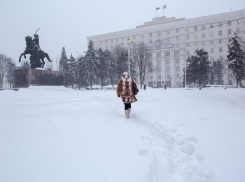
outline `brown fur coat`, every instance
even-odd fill
[[[136,86],[137,88],[137,85],[133,78],[132,79],[130,75],[123,75],[119,81],[117,88],[117,93],[118,97],[121,97],[122,98],[122,102],[127,103],[132,103],[137,101],[137,100],[134,94],[133,95],[133,90],[132,86],[133,82]]]

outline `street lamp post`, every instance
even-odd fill
[[[181,87],[181,78],[183,77],[179,77],[180,79],[180,89]]]

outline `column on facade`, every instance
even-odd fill
[[[157,85],[157,73],[158,75],[157,71],[156,66],[157,68],[157,62],[156,53],[153,59],[153,68],[155,68],[153,72],[153,87],[156,87]]]
[[[163,83],[163,80],[165,85],[166,83],[166,79],[167,81],[166,74],[166,58],[163,56],[162,55],[161,62],[161,80]]]
[[[171,87],[177,86],[176,85],[176,70],[175,72],[176,68],[174,56],[174,51],[171,51],[170,54],[170,75]]]

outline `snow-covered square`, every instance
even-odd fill
[[[0,92],[0,182],[7,182],[65,182],[69,181],[74,182],[82,181],[91,182],[211,182],[215,181],[222,182],[245,182],[245,111],[245,98],[244,89],[205,88],[201,90],[195,88],[188,90],[179,88],[163,89],[153,89],[141,90],[137,96],[138,101],[132,104],[132,113],[130,118],[126,119],[124,115],[124,107],[121,99],[117,98],[115,90],[84,90],[80,91],[54,86],[33,86],[18,91],[6,90]]]

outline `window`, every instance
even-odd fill
[[[219,52],[222,53],[223,52],[223,48],[221,47],[219,47]]]
[[[202,33],[202,38],[205,38],[205,33]]]
[[[194,46],[197,46],[197,42],[196,43],[195,41]]]
[[[197,39],[197,33],[195,33],[194,36],[195,39]]]
[[[214,36],[214,32],[210,32],[210,37],[213,37]]]
[[[189,35],[186,35],[186,39],[189,40]]]
[[[144,34],[141,34],[141,38],[144,38]]]
[[[179,48],[179,44],[176,44],[176,48]]]
[[[150,37],[152,37],[152,33],[150,33]]]
[[[205,29],[205,25],[202,25],[202,29]]]
[[[159,30],[158,32],[158,36],[161,36],[161,32]]]
[[[161,53],[157,53],[156,56],[157,57],[161,57]]]
[[[189,47],[189,43],[186,43],[186,47]]]
[[[106,40],[105,42],[107,45],[108,41],[108,40]]]
[[[166,34],[168,35],[169,34],[169,30],[166,30]]]
[[[167,78],[170,78],[170,75],[168,73]]]
[[[107,47],[106,45],[105,50],[108,50],[108,46]]]
[[[186,32],[189,32],[189,27],[186,27]]]
[[[116,42],[118,42],[118,38],[116,38]]]
[[[113,39],[111,39],[111,43],[113,43]]]
[[[237,20],[237,24],[240,25],[241,24],[241,20]]]
[[[161,75],[159,75],[159,79],[161,80]]]
[[[204,42],[203,40],[202,45],[205,45],[205,41]]]
[[[222,36],[222,31],[219,31],[219,36]]]
[[[180,52],[178,51],[174,51],[174,55],[176,56],[180,55]]]
[[[176,67],[176,71],[179,71],[179,67]]]
[[[167,59],[167,64],[170,64],[170,59]]]
[[[227,25],[230,26],[231,25],[231,21],[227,21]]]
[[[113,49],[113,45],[111,45],[111,51]]]
[[[135,37],[137,36],[133,35],[133,39],[137,38]]]
[[[176,63],[179,63],[179,59],[176,59]]]
[[[231,29],[228,29],[227,34],[230,35],[231,33]]]
[[[214,53],[214,48],[210,48],[210,52],[213,53]]]
[[[170,67],[167,67],[167,71],[170,71]]]
[[[165,56],[170,56],[170,52],[165,52]]]
[[[127,40],[130,40],[130,38],[131,37],[127,36]]]
[[[213,39],[212,41],[211,39],[210,44],[213,45],[214,43]]]
[[[176,31],[176,33],[179,33],[179,28],[177,28]]]
[[[197,26],[194,26],[194,30],[197,30]]]
[[[152,40],[150,40],[150,43],[152,43]]]
[[[219,22],[219,27],[222,27],[222,22]]]
[[[153,79],[153,75],[150,75],[150,79]]]
[[[176,39],[176,41],[179,41],[179,36],[177,36]]]
[[[222,39],[219,39],[219,44],[222,44]]]

